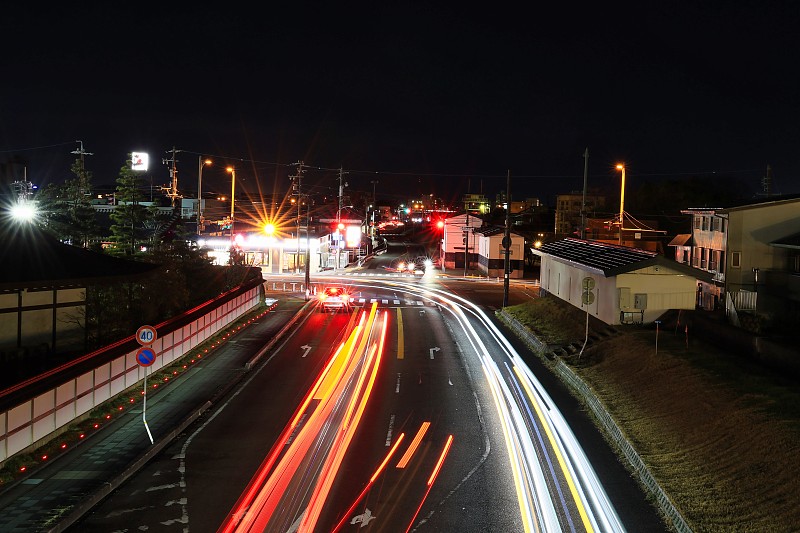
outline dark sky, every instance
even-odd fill
[[[190,8],[106,3],[4,8],[0,42],[4,59],[0,97],[0,163],[16,156],[27,161],[28,179],[38,184],[67,178],[78,138],[93,155],[86,160],[97,187],[111,187],[129,151],[149,151],[153,182],[169,184],[168,167],[160,162],[178,147],[179,187],[195,191],[199,153],[235,162],[243,188],[286,189],[298,159],[315,168],[345,168],[351,191],[378,189],[378,198],[397,199],[424,192],[455,200],[469,189],[492,196],[505,187],[507,170],[511,172],[513,197],[538,197],[552,205],[554,194],[583,188],[584,148],[589,148],[589,187],[619,186],[614,163],[625,160],[629,187],[640,181],[716,172],[720,188],[733,176],[758,187],[768,164],[773,168],[773,192],[800,193],[800,2],[736,1],[714,2],[569,3],[544,9],[537,2],[519,10],[485,2],[477,6],[434,7],[425,2],[308,4],[299,2],[240,4],[233,2]],[[304,182],[318,191],[336,192],[335,173],[311,168]],[[204,172],[204,185],[225,189],[230,182],[218,164]]]

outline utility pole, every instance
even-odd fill
[[[510,220],[511,203],[510,184],[510,170],[507,170],[507,177],[506,200],[506,210],[505,231],[502,243],[504,248],[504,285],[503,302],[502,307],[504,308],[508,306],[510,268],[510,249],[511,245],[510,228],[511,227]]]
[[[372,225],[371,223],[370,235],[371,239],[374,238],[375,232],[374,228],[375,220],[375,211],[377,206],[376,197],[376,186],[379,182],[376,180],[372,180],[371,182],[373,186],[372,208],[371,219]]]
[[[80,194],[85,195],[89,193],[89,185],[86,176],[84,155],[95,155],[92,153],[86,152],[84,149],[83,143],[80,139],[75,141],[79,144],[79,148],[71,152],[73,154],[79,155],[80,165],[79,186]]]
[[[585,150],[583,157],[584,157],[584,168],[583,191],[583,195],[581,209],[581,223],[580,238],[585,240],[586,236],[586,226],[587,222],[586,203],[587,186],[588,170],[588,155],[589,157],[588,146]]]
[[[463,242],[465,250],[464,259],[465,257],[464,268],[464,277],[467,277],[469,258],[468,252],[469,244],[470,223],[469,220],[469,198],[471,186],[470,185],[470,181],[468,178],[468,183],[467,200],[465,203],[466,221],[466,225],[465,229],[463,233]]]
[[[297,167],[297,174],[289,176],[293,181],[293,192],[297,199],[297,218],[296,222],[297,230],[297,242],[296,267],[296,273],[299,273],[300,247],[301,210],[302,198],[302,177],[305,171],[303,167],[305,162],[299,161],[295,164]],[[309,291],[308,283],[309,281],[309,267],[308,263],[309,259],[308,240],[308,228],[306,224],[306,263],[305,267],[306,283],[306,298],[308,297]]]
[[[172,154],[172,159],[162,159],[162,164],[170,164],[171,187],[162,187],[162,191],[167,191],[167,195],[171,200],[172,206],[175,207],[177,198],[181,198],[178,192],[178,181],[177,176],[178,172],[176,166],[177,161],[176,156],[177,153],[182,151],[173,147],[173,149],[166,152]]]
[[[339,225],[341,222],[341,215],[343,204],[344,189],[348,184],[343,181],[345,173],[342,167],[339,168],[339,179],[338,202],[337,214],[336,221],[337,227],[336,231],[339,232]],[[340,267],[341,243],[345,241],[339,238],[336,250],[335,265],[334,269],[336,270]]]
[[[344,170],[340,166],[339,173],[339,181],[338,198],[337,221],[337,225],[341,219],[341,213],[343,205],[344,187],[348,186],[348,184],[342,180],[345,178],[343,176],[348,173],[342,171]]]

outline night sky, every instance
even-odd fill
[[[311,166],[304,179],[309,191],[335,194],[338,184],[333,169],[345,168],[350,194],[377,187],[379,203],[393,202],[425,192],[453,201],[468,191],[493,196],[505,187],[508,170],[514,199],[537,197],[552,206],[555,194],[583,188],[584,150],[589,149],[589,187],[618,186],[617,161],[626,162],[628,186],[640,181],[712,175],[721,189],[734,177],[759,189],[768,164],[773,168],[772,192],[800,193],[800,2],[641,2],[635,6],[600,2],[508,9],[494,3],[433,8],[426,2],[309,4],[297,2],[249,4],[219,3],[215,10],[105,3],[3,8],[3,80],[0,89],[0,163],[19,157],[27,163],[28,179],[39,185],[68,178],[78,139],[84,142],[96,189],[111,189],[129,151],[148,151],[151,158],[150,178],[157,184],[169,184],[168,150],[178,148],[179,187],[195,192],[198,155],[211,155],[219,164],[204,171],[204,188],[229,188],[223,161],[235,164],[242,188],[287,190],[298,159]]]

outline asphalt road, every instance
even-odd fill
[[[397,288],[377,287],[355,276],[341,277],[363,306],[374,299],[388,310],[388,337],[385,359],[371,400],[320,517],[321,530],[355,531],[368,524],[371,530],[396,531],[399,526],[425,531],[520,531],[519,510],[513,488],[508,483],[508,458],[500,441],[498,422],[488,415],[488,391],[473,390],[481,374],[477,364],[466,362],[459,344],[466,345],[438,305],[406,298]],[[273,446],[337,344],[342,341],[350,319],[346,314],[310,313],[267,361],[244,379],[241,386],[205,412],[133,477],[73,526],[76,531],[152,530],[163,531],[216,531]],[[512,339],[558,404],[587,453],[628,530],[666,531],[664,524],[586,416],[585,412],[546,368],[536,369],[536,358]],[[412,469],[390,468],[370,487],[369,480],[399,434],[404,432],[409,440],[427,421],[430,425]],[[441,278],[432,282],[430,278],[399,278],[423,286],[436,282],[491,310],[502,295],[502,282]],[[449,436],[453,438],[452,450],[436,484],[429,491],[424,482]],[[514,300],[526,298],[524,285],[515,285]],[[258,339],[241,339],[254,351]],[[297,525],[296,517],[289,516],[284,524]]]

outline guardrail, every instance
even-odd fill
[[[662,489],[636,451],[624,435],[615,421],[589,387],[561,358],[553,357],[554,361],[547,362],[561,380],[565,383],[586,403],[616,447],[622,453],[648,493],[656,500],[663,514],[669,519],[676,531],[680,533],[691,533],[692,529],[686,522],[667,494]],[[526,327],[520,323],[512,316],[501,309],[497,313],[498,317],[512,329],[527,344],[538,353],[543,354],[547,349],[547,345],[543,343]]]

